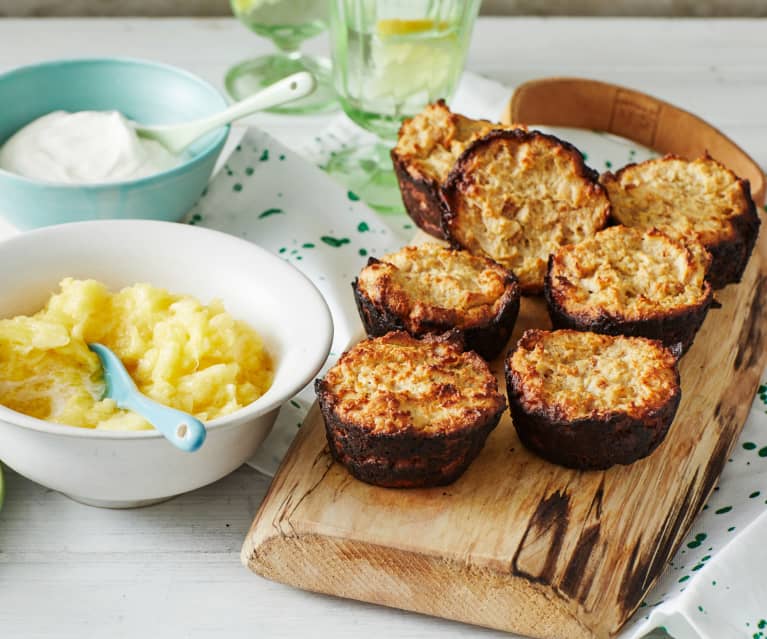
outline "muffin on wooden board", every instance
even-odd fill
[[[491,260],[462,251],[446,248],[433,242],[416,246],[409,246],[379,259],[371,258],[352,285],[359,312],[368,335],[379,336],[393,330],[404,330],[415,337],[457,329],[462,334],[466,349],[475,351],[486,359],[494,359],[505,346],[511,334],[519,311],[520,297],[517,280],[509,271]]]
[[[659,340],[667,346],[679,344],[685,352],[691,345],[713,301],[712,286],[705,280],[710,256],[697,240],[690,240],[697,248],[656,229],[645,230],[618,225],[604,230],[577,244],[560,247],[549,259],[544,293],[553,328],[569,328],[613,335],[639,336]]]
[[[367,483],[388,487],[425,487],[449,484],[457,479],[480,452],[488,435],[496,426],[506,406],[505,397],[498,391],[497,382],[487,365],[476,353],[463,351],[456,335],[431,336],[418,340],[404,332],[393,332],[381,337],[364,340],[348,350],[315,386],[331,455],[357,478]]]
[[[420,114],[404,121],[400,129],[397,144],[390,153],[406,210],[417,226],[433,236],[444,239],[444,234],[441,223],[441,191],[457,158],[472,141],[495,129],[509,128],[503,125],[483,120],[476,120],[451,112],[443,100],[426,106]]]
[[[506,360],[506,384],[513,423],[523,444],[542,457],[554,463],[577,469],[605,469],[617,464],[629,464],[648,455],[662,442],[673,420],[681,398],[681,392],[676,353],[656,341],[643,338],[605,335],[571,330],[545,331],[535,329],[526,331]]]
[[[543,293],[548,256],[561,245],[578,242],[592,236],[606,225],[610,212],[610,203],[594,172],[585,165],[581,154],[575,147],[552,136],[535,131],[512,130],[492,132],[472,143],[461,156],[453,168],[445,190],[446,210],[443,216],[444,228],[452,244],[491,258],[513,272],[519,280],[523,295]]]
[[[600,178],[612,202],[612,216],[621,224],[643,228],[670,226],[687,236],[699,239],[713,257],[708,277],[714,289],[739,281],[754,247],[760,224],[755,205],[751,197],[749,183],[709,156],[705,156],[692,161],[676,156],[668,155],[664,157],[626,166],[615,173],[606,173]]]

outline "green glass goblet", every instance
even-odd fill
[[[299,49],[303,41],[319,34],[326,28],[327,0],[231,0],[232,11],[239,20],[258,35],[271,39],[280,51],[276,53],[244,61],[231,68],[226,74],[225,85],[228,94],[235,100],[241,100],[289,75],[301,71],[309,71],[317,80],[317,87],[313,93],[301,99],[269,110],[280,114],[305,114],[333,110],[337,104],[332,82],[330,61],[324,58],[302,54]]]
[[[463,68],[472,30],[481,0],[330,0],[329,19],[332,49],[334,86],[341,105],[347,116],[364,129],[377,135],[380,141],[376,144],[346,150],[334,155],[324,168],[343,182],[373,208],[381,212],[402,212],[403,207],[389,153],[394,144],[403,119],[417,114],[428,104],[441,98],[449,99],[454,91]]]

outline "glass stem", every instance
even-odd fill
[[[279,50],[292,60],[296,60],[301,57],[300,48],[302,40],[297,38],[292,38],[288,36],[279,36],[275,35],[272,39]]]

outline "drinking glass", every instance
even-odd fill
[[[330,60],[302,54],[300,50],[301,43],[306,39],[316,36],[326,28],[327,0],[231,0],[232,11],[239,20],[258,35],[271,39],[281,52],[245,61],[231,68],[224,79],[228,94],[235,100],[240,100],[281,79],[299,71],[308,71],[315,77],[317,84],[315,91],[306,97],[268,110],[274,112],[288,114],[311,113],[335,108],[336,97],[332,87]]]
[[[334,86],[343,110],[355,123],[378,136],[379,143],[335,153],[324,168],[344,182],[368,204],[381,212],[403,211],[389,152],[395,142],[402,119],[418,114],[424,106],[441,98],[450,99],[463,68],[471,33],[481,0],[330,0],[329,20],[332,50]]]

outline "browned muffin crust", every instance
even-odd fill
[[[467,349],[475,351],[486,359],[494,359],[505,346],[512,332],[519,310],[519,287],[515,277],[506,269],[491,260],[431,243],[404,248],[379,260],[371,258],[352,285],[359,312],[368,335],[379,336],[394,330],[404,330],[415,337],[457,329],[462,335]]]
[[[659,342],[643,338],[605,335],[569,330],[548,331],[527,330],[506,360],[506,384],[513,422],[522,443],[545,459],[564,466],[583,470],[608,468],[616,464],[629,464],[650,454],[663,440],[673,420],[681,398],[681,390],[676,354]]]
[[[443,215],[443,228],[453,245],[493,259],[513,272],[519,280],[523,295],[543,293],[548,256],[561,245],[578,242],[592,236],[606,225],[610,212],[610,204],[604,191],[597,181],[598,175],[585,165],[581,154],[575,147],[552,136],[536,131],[493,131],[472,143],[461,156],[452,170],[445,191],[446,210]]]
[[[483,360],[473,352],[464,352],[454,335],[431,336],[418,340],[403,332],[393,332],[381,337],[364,340],[346,352],[315,386],[331,455],[357,478],[368,483],[388,487],[425,487],[449,484],[456,480],[480,452],[489,433],[495,428],[506,406],[505,398],[498,390],[496,380]]]
[[[612,335],[639,336],[659,340],[668,347],[680,344],[684,353],[690,347],[713,301],[713,291],[706,279],[709,257],[702,245],[695,240],[696,248],[657,229],[644,230],[620,225],[609,228],[578,244],[563,246],[549,258],[544,294],[554,328],[568,328]]]
[[[441,194],[441,186],[435,179],[408,167],[407,161],[398,155],[396,149],[392,149],[391,156],[395,175],[397,179],[404,207],[409,216],[418,227],[430,235],[439,239],[446,239],[441,224],[443,202]]]
[[[470,142],[494,129],[509,128],[503,125],[483,120],[475,120],[450,111],[443,99],[433,104],[427,105],[421,113],[403,122],[399,132],[398,142],[390,154],[406,210],[417,226],[436,238],[445,239],[441,221],[443,205],[441,191],[456,160]]]
[[[707,155],[691,161],[671,154],[665,157],[625,166],[614,174],[606,173],[600,178],[612,202],[614,219],[622,224],[644,228],[670,226],[686,236],[698,239],[713,256],[708,278],[715,290],[739,281],[754,247],[759,230],[760,222],[747,180],[741,179],[726,167]]]

